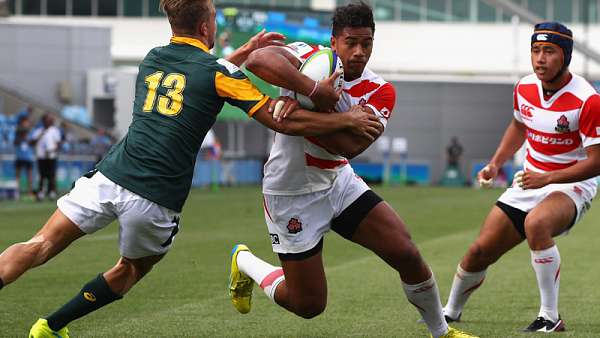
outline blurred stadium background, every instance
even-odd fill
[[[530,72],[529,41],[533,23],[542,19],[563,21],[574,31],[576,46],[570,70],[583,76],[600,89],[600,0],[371,0],[376,18],[375,47],[369,66],[397,88],[397,104],[384,137],[352,162],[357,172],[369,181],[389,183],[390,187],[376,187],[412,225],[410,230],[436,272],[445,296],[455,267],[499,189],[476,194],[468,189],[436,189],[428,185],[469,186],[475,174],[492,154],[511,117],[512,88],[517,79]],[[86,323],[76,323],[73,328],[96,327],[98,335],[118,336],[124,332],[138,332],[124,336],[168,336],[173,328],[183,329],[182,336],[237,336],[240,331],[251,336],[364,336],[369,331],[375,336],[421,337],[425,329],[412,322],[416,314],[402,299],[400,305],[382,289],[400,293],[390,271],[361,249],[334,238],[327,256],[332,294],[331,309],[308,330],[289,315],[267,305],[264,297],[257,297],[261,316],[229,319],[232,313],[225,294],[214,295],[224,284],[227,254],[235,232],[262,254],[270,253],[261,214],[259,187],[263,163],[268,154],[272,133],[234,109],[226,106],[213,129],[220,143],[220,151],[214,144],[199,154],[194,181],[196,187],[233,185],[214,195],[195,189],[188,203],[186,225],[190,225],[159,272],[133,292],[126,305],[96,314]],[[55,206],[49,202],[37,204],[5,200],[18,198],[14,166],[16,121],[31,107],[34,123],[47,111],[64,121],[71,136],[59,157],[58,186],[63,192],[96,162],[92,141],[99,130],[107,130],[115,142],[125,134],[130,121],[137,65],[151,48],[168,43],[171,31],[163,14],[158,11],[159,0],[0,0],[0,223],[0,248],[28,238]],[[56,267],[27,275],[28,281],[3,290],[0,311],[0,336],[14,336],[28,328],[38,314],[49,311],[69,296],[87,277],[109,266],[115,257],[97,258],[115,249],[116,228],[74,245],[75,256],[65,255],[50,263]],[[331,10],[346,0],[216,0],[219,38],[213,53],[227,53],[226,38],[234,49],[263,28],[287,34],[288,41],[300,40],[315,44],[329,45]],[[474,318],[464,327],[488,337],[511,337],[524,309],[533,312],[537,295],[526,251],[521,247],[498,266],[498,274],[516,272],[519,278],[500,278],[473,301]],[[568,312],[567,324],[578,324],[578,331],[566,333],[568,337],[599,337],[600,331],[593,310],[599,295],[591,283],[600,276],[580,262],[594,261],[594,241],[594,227],[600,219],[596,206],[580,226],[584,230],[560,242],[572,252],[563,283],[570,286],[560,298]],[[458,167],[448,167],[448,146],[455,135],[463,148]],[[375,266],[368,290],[349,282],[368,265]],[[157,306],[174,307],[173,313],[146,308],[144,295],[156,295],[159,288],[168,293],[158,295]],[[349,322],[344,316],[356,306],[380,317]],[[279,321],[291,331],[286,335],[263,324]],[[46,280],[56,280],[44,297],[37,296],[36,289],[47,285]],[[278,92],[270,85],[257,81],[261,89],[274,97]],[[397,310],[407,328],[404,333],[397,333]],[[505,166],[507,184],[518,161]],[[158,324],[151,330],[143,325],[147,318]],[[190,267],[206,272],[200,275],[185,273]],[[397,184],[419,186],[395,189]],[[493,305],[483,300],[495,296]]]
[[[397,88],[397,105],[385,136],[353,162],[357,171],[368,180],[417,184],[468,184],[474,174],[492,153],[511,116],[511,89],[517,79],[530,71],[529,39],[533,22],[543,19],[562,20],[574,30],[577,48],[570,70],[582,75],[599,87],[600,38],[599,11],[599,0],[371,0],[377,22],[374,51],[369,66]],[[159,0],[0,0],[4,18],[0,19],[0,159],[1,163],[0,180],[5,195],[14,196],[10,191],[15,185],[12,158],[14,135],[19,112],[32,105],[35,117],[46,111],[55,113],[68,123],[74,145],[66,148],[59,164],[58,181],[60,189],[68,189],[72,180],[94,163],[88,145],[98,127],[108,130],[115,141],[123,136],[130,122],[136,67],[150,48],[167,43],[170,33],[168,23],[158,8]],[[263,28],[286,33],[289,41],[300,40],[315,44],[328,45],[330,17],[333,8],[345,0],[239,0],[235,1],[217,1],[219,38],[214,53],[221,54],[239,46],[250,36]],[[268,153],[271,133],[231,107],[225,107],[214,130],[222,148],[221,160],[211,164],[201,155],[193,185],[206,186],[212,180],[222,184],[255,184],[260,182],[263,161]],[[454,135],[464,147],[458,170],[448,170],[446,164],[448,143]],[[278,93],[273,87],[258,81],[261,88],[272,96]],[[512,164],[506,166],[506,177],[512,177]]]

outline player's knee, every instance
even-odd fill
[[[53,242],[46,237],[42,235],[37,235],[30,239],[29,241],[15,244],[21,246],[22,250],[27,253],[27,255],[33,257],[33,266],[41,265],[47,262],[50,258],[50,253],[53,246]]]
[[[296,314],[303,318],[308,319],[314,318],[324,312],[326,308],[326,300],[323,299],[313,298],[312,297],[308,299],[305,299],[298,304],[296,308]]]
[[[551,229],[550,225],[543,219],[539,217],[527,217],[525,220],[524,226],[527,239],[530,246],[535,244],[539,242],[546,241],[552,237]]]
[[[490,265],[494,263],[498,258],[488,249],[477,242],[475,242],[469,247],[466,258],[469,263],[468,271],[479,271],[486,268]]]

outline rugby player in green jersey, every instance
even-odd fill
[[[119,219],[119,248],[121,256],[115,266],[88,282],[74,298],[49,316],[38,320],[30,330],[30,337],[68,337],[68,323],[123,297],[166,254],[179,230],[180,214],[190,189],[196,157],[203,139],[225,102],[238,107],[264,125],[278,132],[294,135],[313,135],[329,133],[344,129],[374,139],[381,133],[382,127],[375,117],[357,109],[344,113],[345,117],[299,110],[281,122],[274,119],[270,110],[274,105],[272,100],[258,91],[238,68],[254,49],[280,43],[281,34],[260,32],[225,60],[216,58],[209,53],[214,44],[216,30],[215,9],[211,0],[161,0],[161,7],[168,17],[173,33],[170,44],[152,49],[140,65],[136,85],[133,119],[126,136],[112,148],[96,169],[76,181],[72,190],[57,201],[57,209],[42,228],[29,241],[12,245],[0,255],[0,288],[14,281],[29,269],[41,265],[59,253],[75,240],[100,229]],[[325,109],[332,106],[339,97],[330,84],[336,79],[332,77],[317,84],[308,78],[303,79],[306,89],[302,94],[309,95]],[[297,108],[297,102],[287,101],[282,112]]]

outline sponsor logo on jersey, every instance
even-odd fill
[[[240,70],[239,67],[225,59],[220,58],[216,62],[225,67],[230,74],[233,74]]]
[[[96,298],[94,294],[89,292],[85,292],[84,291],[83,296],[87,301],[91,302],[95,302],[96,300]]]
[[[543,144],[552,145],[573,145],[575,141],[571,138],[567,138],[551,137],[538,134],[530,130],[527,132],[527,136],[529,140]]]
[[[270,233],[269,236],[270,234],[271,241],[273,245],[277,245],[281,243],[280,242],[278,234]]]
[[[385,107],[383,107],[380,112],[383,116],[384,117],[387,119],[390,117],[391,113],[389,109]]]
[[[554,130],[560,133],[565,133],[570,132],[569,123],[570,125],[570,123],[565,115],[561,115],[561,116],[557,121],[557,125]]]
[[[303,230],[302,225],[298,218],[294,218],[293,216],[288,223],[287,228],[289,233],[294,234],[295,234]]]
[[[538,258],[533,261],[536,263],[541,264],[545,264],[552,263],[553,261],[553,257],[545,257],[543,258]]]
[[[530,106],[523,104],[520,107],[521,116],[525,119],[529,119],[533,118],[533,116],[532,112],[534,108]]]

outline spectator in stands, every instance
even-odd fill
[[[33,195],[32,184],[33,180],[32,175],[32,171],[34,159],[34,155],[33,150],[30,144],[31,122],[28,114],[24,116],[20,117],[16,130],[14,143],[16,159],[15,164],[15,170],[17,183],[18,183],[20,187],[21,169],[25,170],[27,181],[27,195],[29,196]]]
[[[463,148],[461,144],[459,142],[457,137],[453,136],[450,143],[447,148],[448,166],[450,168],[459,168],[460,164],[460,158],[463,152]]]
[[[96,158],[96,163],[100,162],[100,161],[111,147],[113,143],[111,138],[106,132],[105,128],[99,128],[96,134],[90,142],[91,148],[92,146],[92,151]]]
[[[33,112],[33,108],[31,105],[27,105],[24,109],[17,113],[17,122],[18,124],[20,120],[24,118],[28,118],[30,121],[29,125],[31,126],[31,120]]]
[[[63,120],[60,125],[59,129],[61,134],[61,145],[60,150],[64,153],[71,153],[74,151],[74,147],[77,142],[77,138],[71,130],[70,126],[68,122]]]
[[[42,118],[42,126],[34,131],[32,135],[32,143],[35,144],[35,152],[37,160],[39,176],[39,184],[36,196],[38,200],[42,200],[45,196],[43,186],[45,181],[47,184],[46,194],[51,199],[56,199],[56,169],[58,153],[62,140],[61,131],[54,125],[55,121],[54,116],[49,113],[45,113]]]

